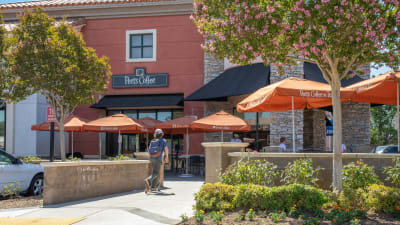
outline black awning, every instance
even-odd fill
[[[226,70],[213,80],[208,83],[193,93],[184,100],[187,101],[227,101],[227,97],[240,95],[252,93],[260,88],[265,86],[270,83],[270,67],[260,63],[257,64],[255,64],[237,67]]]
[[[328,83],[324,78],[322,73],[318,66],[315,64],[307,62],[304,62],[304,77],[305,79],[315,81],[324,83]],[[348,79],[349,78],[345,78],[341,80],[341,85],[342,87],[346,87],[364,80],[364,79],[357,75],[353,77]]]
[[[158,94],[156,95],[109,95],[105,96],[97,103],[91,106],[91,108],[100,108],[98,109],[125,107],[141,107],[164,106],[183,106],[183,94]]]

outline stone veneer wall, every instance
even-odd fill
[[[354,151],[359,146],[363,146],[370,145],[370,103],[342,103],[342,126],[343,130],[342,135],[343,142],[346,146],[348,150],[350,148]],[[370,79],[370,65],[363,65],[362,70],[368,71],[363,75],[360,76],[364,79]]]
[[[369,104],[361,103],[346,103],[342,105],[343,119],[343,141],[347,147],[355,149],[356,146],[370,145],[370,115]],[[324,111],[316,109],[311,110],[295,110],[296,150],[303,150],[303,146],[315,150],[325,150],[325,116]],[[290,110],[285,112],[271,112],[272,121],[270,127],[270,144],[273,146],[279,145],[279,141],[280,137],[286,137],[286,143],[287,147],[291,152],[292,144],[292,115]],[[205,79],[204,77],[205,84],[215,78],[224,71],[224,61],[216,58],[208,53],[205,53],[204,59],[205,61]],[[233,113],[233,109],[238,102],[247,96],[230,97],[228,102],[205,102],[205,116],[210,115],[219,111],[223,110],[229,113]],[[289,77],[295,77],[304,78],[304,67],[302,62],[299,66],[295,66],[292,70],[288,69],[285,75],[280,76],[276,66],[271,65],[271,73],[270,82],[274,83]],[[220,133],[209,133],[204,136],[204,142],[220,141]],[[224,137],[224,141],[230,141],[231,136],[229,132]],[[368,79],[370,73],[368,72],[361,78]],[[369,65],[363,67],[369,71]]]
[[[292,127],[292,111],[283,111],[281,112],[271,112],[271,117],[275,118],[271,121],[270,128],[270,142],[271,146],[276,146],[280,144],[280,138],[285,136],[286,140],[287,151],[292,151],[293,142]],[[271,66],[270,82],[274,83],[289,77],[293,77],[304,78],[304,69],[303,62],[292,69],[294,70],[287,69],[285,75],[279,75],[277,67],[273,63]],[[296,150],[303,150],[303,120],[304,116],[303,114],[303,110],[295,110],[295,128],[296,146]]]
[[[224,71],[224,60],[220,60],[210,54],[206,52],[204,56],[204,84],[206,84],[215,78],[219,75]],[[210,102],[205,102],[205,107],[204,116],[208,116],[217,112],[223,110],[229,113],[232,113],[232,103],[228,102]],[[204,133],[204,142],[218,142],[221,140],[220,133]],[[226,134],[224,137],[224,141],[230,141],[232,135]]]

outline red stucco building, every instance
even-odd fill
[[[124,113],[136,119],[150,117],[163,121],[187,115],[203,116],[203,103],[197,102],[183,102],[184,98],[199,88],[204,84],[204,54],[201,48],[202,39],[189,17],[192,11],[192,2],[185,0],[137,0],[93,1],[75,0],[69,1],[56,0],[52,1],[40,1],[5,4],[0,4],[4,19],[6,23],[15,23],[18,14],[26,8],[42,7],[45,12],[56,18],[61,18],[67,16],[67,20],[81,33],[88,46],[94,48],[99,56],[108,56],[113,77],[109,82],[107,92],[100,95],[96,104],[79,106],[74,113],[88,119],[96,119],[102,116],[118,113]],[[80,152],[87,157],[98,157],[98,150],[101,144],[102,155],[115,155],[117,151],[117,136],[112,134],[82,133],[75,136],[73,145],[75,150]],[[145,135],[134,135],[123,135],[123,152],[129,152],[144,151]],[[190,134],[191,154],[203,154],[200,144],[203,137],[198,134]],[[183,135],[165,136],[170,142],[170,148],[183,149],[185,145]]]

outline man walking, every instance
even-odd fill
[[[160,169],[164,161],[164,163],[168,163],[168,148],[166,140],[162,138],[164,134],[162,130],[160,129],[156,129],[155,131],[154,138],[150,143],[148,150],[148,151],[150,155],[150,160],[152,167],[153,171],[151,176],[145,179],[144,184],[145,182],[145,193],[147,194],[150,188],[159,190],[160,188],[160,183],[159,179],[160,173]],[[165,155],[165,159],[163,162],[164,154]]]

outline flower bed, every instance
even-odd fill
[[[353,225],[364,224],[400,224],[400,188],[384,186],[375,174],[374,169],[360,161],[345,166],[343,170],[344,182],[344,191],[339,194],[316,187],[315,177],[319,170],[313,168],[311,160],[297,160],[289,165],[282,172],[272,171],[276,168],[272,163],[258,161],[252,162],[238,162],[227,171],[220,175],[220,180],[226,183],[205,184],[196,195],[195,217],[190,219],[183,217],[183,224],[270,224],[282,222],[292,224],[349,224]],[[280,172],[281,176],[281,182],[288,185],[276,186],[270,181],[275,179]],[[393,177],[393,169],[388,176]],[[398,159],[396,165],[400,163]]]

